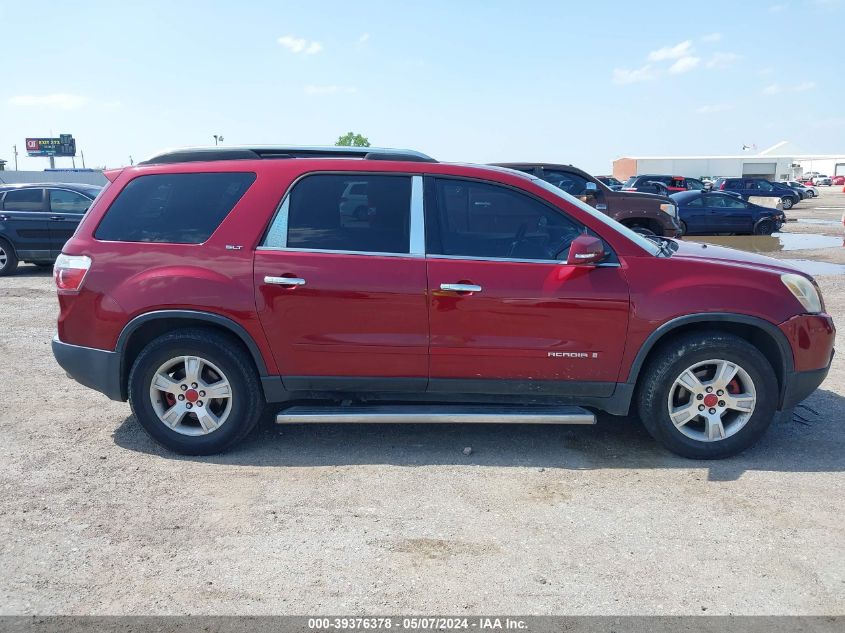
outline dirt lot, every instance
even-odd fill
[[[604,416],[596,427],[424,426],[264,426],[232,453],[212,458],[185,458],[164,453],[145,436],[122,403],[114,403],[66,378],[49,353],[57,309],[50,276],[27,266],[16,276],[0,280],[0,607],[3,614],[332,613],[363,612],[629,614],[829,614],[845,612],[845,361],[841,352],[826,383],[791,416],[782,416],[759,445],[737,458],[707,463],[685,461],[660,450],[635,421]],[[822,200],[802,202],[789,217],[837,222],[845,206],[845,194],[824,187]],[[845,274],[819,276],[828,308],[845,331]],[[775,251],[777,257],[845,264],[841,243],[823,250]],[[784,232],[843,236],[842,225],[800,222],[788,225]]]

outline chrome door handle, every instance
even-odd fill
[[[454,284],[444,283],[440,285],[440,289],[444,291],[456,292],[463,293],[473,293],[482,291],[482,287],[478,285],[470,284]]]
[[[306,283],[305,279],[292,277],[265,276],[263,281],[267,284],[290,286],[304,286]]]
[[[64,220],[64,216],[52,216],[48,219],[55,221],[60,221]]]

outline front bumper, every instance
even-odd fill
[[[52,341],[52,350],[58,364],[64,369],[68,376],[83,385],[105,394],[108,398],[118,401],[125,401],[121,386],[121,367],[120,356],[114,352],[64,343],[55,335]]]
[[[781,405],[779,409],[784,410],[792,408],[805,399],[817,389],[825,379],[828,374],[830,366],[821,369],[806,371],[792,373],[786,377]]]

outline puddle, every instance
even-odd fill
[[[830,236],[814,234],[790,233],[775,233],[770,236],[752,236],[748,235],[726,236],[690,236],[683,238],[689,241],[706,243],[734,248],[750,252],[767,253],[786,251],[843,247],[845,243],[845,238],[838,236]]]
[[[811,275],[838,275],[845,274],[845,265],[801,259],[779,259],[778,261],[787,263]]]

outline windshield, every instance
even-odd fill
[[[624,226],[620,223],[606,215],[598,211],[589,205],[545,181],[535,177],[531,177],[532,181],[539,186],[571,204],[576,206],[604,224],[611,229],[616,231],[635,243],[650,254],[656,257],[660,252],[660,247],[654,242]]]

